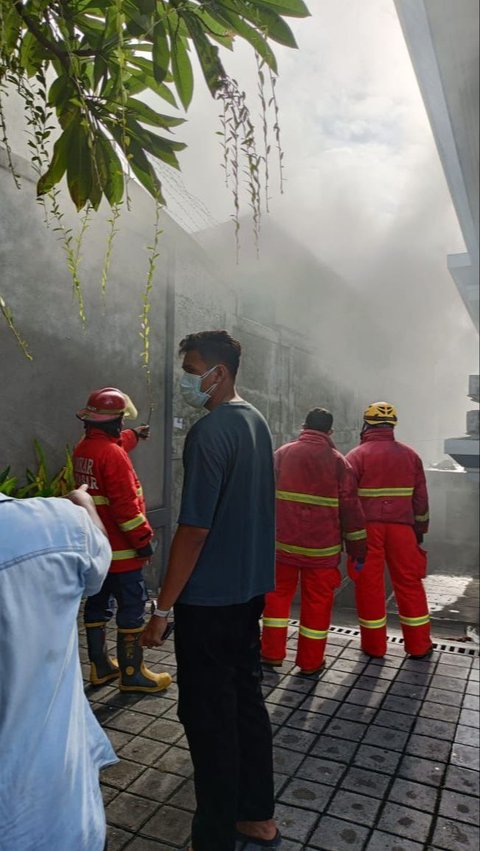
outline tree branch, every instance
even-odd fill
[[[71,68],[67,53],[59,48],[55,43],[50,41],[39,26],[37,22],[26,13],[23,4],[20,0],[13,0],[13,4],[17,12],[24,22],[29,31],[36,37],[40,44],[56,56],[69,74],[71,73]]]
[[[68,56],[72,55],[87,58],[94,58],[102,53],[99,51],[84,49],[71,50],[70,53],[59,48],[57,44],[51,41],[44,33],[36,21],[31,16],[26,13],[21,0],[14,0],[13,4],[17,12],[24,22],[29,31],[36,37],[40,44],[55,55],[69,74],[71,70]]]

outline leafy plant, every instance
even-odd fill
[[[186,146],[171,138],[171,130],[184,122],[184,118],[162,113],[143,102],[145,94],[154,94],[170,107],[188,109],[195,89],[191,57],[195,52],[212,97],[228,97],[229,78],[219,53],[219,45],[232,49],[237,39],[250,43],[262,62],[276,75],[277,67],[272,41],[295,49],[296,41],[284,18],[308,16],[304,0],[100,0],[0,0],[0,84],[12,83],[24,99],[33,96],[35,113],[41,124],[40,148],[55,142],[47,158],[41,153],[42,171],[37,187],[39,197],[49,193],[66,176],[68,191],[78,211],[88,204],[96,211],[104,196],[112,207],[120,203],[127,192],[124,173],[127,167],[155,199],[162,200],[161,184],[151,160],[156,159],[178,169],[177,154]],[[50,111],[55,113],[59,125],[58,130],[49,123]],[[3,118],[0,123],[4,144],[9,145]],[[44,82],[54,76],[46,93]]]
[[[10,496],[14,494],[17,482],[17,478],[14,476],[10,476],[10,468],[9,466],[0,473],[0,493]]]
[[[278,105],[275,92],[277,65],[272,42],[296,49],[295,38],[285,19],[310,15],[303,0],[125,0],[0,0],[0,136],[16,186],[20,183],[14,165],[1,98],[12,86],[23,100],[28,129],[32,164],[38,176],[37,195],[44,207],[44,218],[61,237],[82,323],[86,321],[79,269],[82,241],[92,214],[105,198],[112,208],[100,284],[104,295],[121,202],[129,206],[128,181],[132,174],[155,199],[156,219],[141,316],[142,360],[150,396],[151,384],[149,341],[150,327],[150,296],[158,251],[158,213],[165,203],[156,160],[178,170],[178,155],[186,146],[172,137],[175,130],[185,119],[168,111],[164,113],[144,102],[153,96],[165,103],[167,109],[188,109],[195,89],[191,55],[196,54],[210,94],[222,102],[223,165],[233,198],[233,218],[238,258],[239,242],[240,181],[243,176],[249,194],[255,239],[258,250],[262,190],[268,206],[268,110],[273,111],[273,130],[279,154],[281,192],[283,186]],[[229,77],[219,52],[219,46],[232,50],[238,40],[251,44],[257,58],[262,116],[263,157],[257,150],[255,130],[245,96],[238,83]],[[85,210],[77,235],[67,226],[59,200],[59,184],[64,180],[77,211]],[[12,311],[0,297],[0,310],[23,353],[31,359],[27,346],[13,321]],[[272,96],[265,95],[266,68]]]
[[[26,483],[20,486],[18,484],[18,478],[10,475],[10,467],[6,468],[0,475],[0,491],[16,498],[39,497],[54,497],[63,496],[75,487],[75,483],[72,457],[70,449],[67,445],[65,452],[65,464],[54,475],[50,477],[44,450],[39,441],[35,439],[34,444],[35,454],[37,461],[37,469],[33,471],[27,467],[25,475]]]

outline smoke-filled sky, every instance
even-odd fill
[[[274,153],[272,159],[272,216],[280,222],[287,223],[293,234],[314,250],[322,260],[342,274],[356,273],[359,263],[369,262],[374,244],[382,243],[394,224],[413,213],[424,195],[435,193],[435,208],[447,241],[445,251],[463,250],[463,243],[455,217],[418,86],[392,0],[310,0],[311,19],[290,20],[299,48],[298,52],[275,46],[280,72],[278,87],[287,182],[285,196],[279,196]],[[187,126],[178,132],[192,147],[182,155],[182,169],[187,188],[201,198],[217,220],[225,220],[232,212],[232,200],[223,185],[219,139],[213,135],[219,128],[219,105],[212,102],[202,82],[197,87]],[[251,49],[239,45],[234,55],[226,54],[226,66],[248,92],[252,114],[260,113],[255,100],[256,71]]]
[[[440,437],[463,433],[465,412],[471,405],[466,398],[468,374],[477,370],[477,335],[446,267],[446,254],[464,250],[464,245],[393,0],[310,0],[311,18],[292,22],[299,48],[298,52],[276,46],[280,75],[277,87],[287,183],[284,196],[279,195],[275,159],[272,155],[271,218],[364,295],[392,343],[387,356],[392,365],[389,380],[371,375],[371,397],[390,393],[411,419],[413,407],[418,428],[418,406],[428,409],[427,423],[415,433],[425,457],[438,455]],[[197,87],[187,125],[177,135],[189,144],[189,150],[180,156],[186,189],[200,199],[217,221],[226,221],[232,213],[232,200],[223,183],[222,156],[218,135],[220,110],[201,83]],[[259,114],[256,100],[256,65],[250,49],[242,47],[226,58],[227,68],[246,88],[252,112]],[[348,341],[339,341],[338,358],[348,357]]]

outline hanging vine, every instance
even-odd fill
[[[148,260],[148,268],[146,284],[142,298],[143,305],[140,317],[141,323],[140,338],[141,336],[143,346],[141,355],[142,365],[145,371],[146,380],[147,400],[149,408],[149,415],[148,422],[150,422],[151,414],[154,408],[154,398],[152,381],[151,364],[150,336],[151,330],[150,316],[151,306],[151,297],[155,272],[159,255],[158,246],[159,240],[162,233],[160,226],[160,214],[163,206],[161,200],[157,198],[155,204],[155,218],[152,244],[148,248],[149,253]]]
[[[224,180],[226,188],[229,189],[229,120],[227,106],[225,99],[220,97],[222,101],[222,111],[219,116],[221,127],[221,131],[217,131],[217,135],[221,136],[222,160],[221,166],[224,171]]]
[[[8,138],[7,131],[7,126],[3,107],[2,96],[2,84],[0,81],[0,143],[4,148],[6,153],[8,166],[11,175],[18,190],[21,189],[21,184],[20,177],[14,167],[12,151]]]
[[[0,295],[0,310],[6,322],[7,326],[13,334],[16,341],[25,356],[30,361],[34,360],[29,350],[28,345],[19,332],[13,320],[13,315],[11,309],[6,304],[3,298]]]
[[[269,212],[269,191],[270,179],[269,158],[271,151],[269,140],[269,111],[273,112],[273,129],[278,155],[280,192],[284,192],[283,163],[283,153],[280,136],[279,109],[275,90],[276,80],[270,69],[269,77],[271,93],[268,99],[265,90],[264,61],[256,53],[258,84],[257,88],[261,110],[260,114],[263,144],[263,155],[259,154],[257,149],[255,128],[246,100],[245,92],[241,91],[236,80],[226,77],[217,95],[222,104],[222,111],[219,116],[222,129],[216,133],[221,137],[223,157],[222,165],[226,185],[231,191],[234,211],[232,215],[236,250],[236,261],[238,265],[240,252],[240,193],[241,189],[240,176],[242,172],[246,178],[246,188],[252,213],[252,223],[255,249],[258,258],[259,250],[262,210],[262,183],[261,166],[263,162],[263,195],[266,212]]]
[[[44,70],[42,66],[31,83],[24,74],[15,79],[17,91],[24,103],[28,139],[27,144],[31,152],[30,161],[38,180],[48,165],[49,159],[48,142],[55,125],[49,123],[53,120],[53,112],[48,105],[47,88]],[[49,227],[49,212],[45,196],[37,196],[37,200],[42,206],[45,226]]]
[[[113,245],[115,237],[118,231],[117,223],[120,216],[121,208],[121,204],[117,204],[112,207],[111,215],[107,219],[109,227],[101,275],[101,284],[102,294],[105,299],[106,294],[107,284],[113,250]]]
[[[269,73],[271,88],[271,97],[269,102],[269,106],[272,106],[274,111],[274,120],[273,129],[275,136],[278,155],[280,190],[280,194],[284,194],[284,154],[281,143],[280,117],[278,101],[276,95],[276,88],[277,80],[271,69],[269,67]]]
[[[263,156],[264,172],[264,187],[265,209],[268,214],[269,210],[269,157],[271,148],[268,139],[268,123],[267,100],[265,92],[265,85],[264,64],[256,52],[255,56],[257,67],[257,71],[258,83],[257,87],[261,110],[261,118],[264,152]]]

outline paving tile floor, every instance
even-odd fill
[[[464,575],[453,573],[447,575],[439,573],[434,563],[429,565],[429,574],[423,582],[428,598],[433,628],[438,639],[466,641],[469,628],[479,631],[479,609],[478,604],[480,589],[480,582],[478,576]],[[335,618],[338,626],[350,625],[357,622],[357,617],[353,585],[345,576],[335,596]],[[386,575],[387,605],[387,619],[389,629],[399,630],[400,626],[395,598],[388,575]],[[292,617],[298,617],[300,606],[300,598],[298,594],[292,608]],[[455,564],[451,567],[455,571]]]
[[[277,802],[276,815],[283,839],[281,851],[479,851],[479,658],[464,647],[462,652],[435,652],[427,662],[408,659],[400,645],[392,643],[384,660],[368,660],[360,650],[357,637],[332,632],[327,647],[327,668],[318,678],[303,677],[293,663],[297,626],[290,627],[288,659],[280,669],[265,671],[264,691],[274,730],[275,777]],[[157,696],[121,695],[115,687],[85,688],[94,711],[109,736],[121,762],[103,771],[101,778],[108,823],[109,851],[169,851],[187,847],[195,801],[190,757],[183,729],[176,717],[176,684]],[[175,681],[173,643],[170,639],[161,649],[146,651],[147,662],[153,670],[168,670]],[[88,671],[84,636],[80,626],[81,657],[85,677]],[[252,842],[243,851],[261,851]],[[109,631],[109,643],[114,649],[114,630]]]

